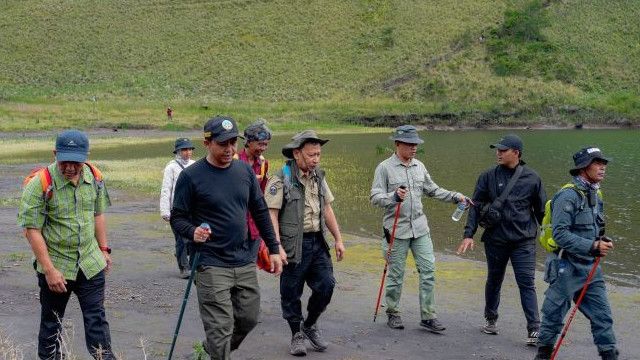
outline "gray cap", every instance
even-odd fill
[[[574,176],[578,174],[580,170],[589,166],[594,160],[598,159],[603,161],[607,163],[611,161],[611,159],[604,156],[599,148],[593,146],[589,146],[582,149],[573,155],[574,164],[574,168],[569,170],[570,174]]]
[[[499,150],[503,150],[512,149],[522,151],[523,147],[523,142],[518,136],[513,134],[510,134],[503,137],[495,144],[490,145],[490,148],[495,148]]]
[[[415,127],[411,125],[403,125],[397,127],[394,131],[393,135],[390,138],[390,140],[397,141],[404,143],[411,144],[420,144],[425,143],[419,136]]]
[[[62,162],[66,161],[73,162],[86,162],[89,151],[89,140],[86,134],[78,130],[66,130],[57,135],[55,148],[56,152],[56,160]]]
[[[244,131],[244,135],[246,142],[257,141],[263,141],[271,139],[271,133],[270,129],[266,125],[266,121],[263,119],[259,119],[248,126]]]
[[[286,145],[282,149],[282,154],[289,159],[293,159],[293,150],[298,149],[304,146],[304,144],[311,141],[320,143],[321,146],[330,141],[325,139],[320,139],[314,130],[305,130],[299,133],[298,133],[291,138],[292,141]]]

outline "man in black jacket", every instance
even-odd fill
[[[260,296],[255,265],[259,242],[252,239],[248,234],[246,213],[251,214],[270,252],[271,272],[278,276],[282,271],[282,262],[279,253],[281,249],[277,241],[264,198],[253,170],[246,163],[234,159],[238,134],[236,122],[229,117],[215,117],[204,125],[204,144],[208,155],[182,171],[177,180],[170,221],[173,229],[191,242],[192,248],[200,252],[200,261],[195,279],[201,317],[206,335],[205,349],[213,359],[229,359],[230,352],[238,348],[245,337],[257,324],[260,304]],[[210,229],[200,226],[203,222],[210,224]]]
[[[547,199],[540,177],[521,160],[523,145],[521,139],[515,135],[506,135],[498,143],[489,146],[496,149],[497,166],[484,172],[479,176],[473,196],[473,200],[476,206],[470,209],[464,233],[464,238],[457,251],[458,254],[464,254],[466,250],[475,248],[473,238],[480,220],[480,210],[483,204],[490,204],[499,197],[516,171],[517,167],[522,166],[522,172],[499,210],[501,218],[495,225],[486,228],[481,238],[485,245],[488,271],[485,289],[485,314],[486,323],[482,330],[488,334],[497,335],[499,331],[496,325],[500,298],[500,292],[506,269],[507,263],[511,260],[512,265],[520,293],[521,304],[527,321],[527,345],[536,345],[540,324],[535,287],[535,257],[537,229],[544,215],[544,206]]]

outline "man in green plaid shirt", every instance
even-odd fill
[[[104,304],[105,276],[111,265],[110,249],[107,242],[105,217],[104,212],[110,204],[109,196],[98,172],[85,163],[89,152],[89,141],[85,133],[75,130],[67,130],[58,135],[54,152],[57,161],[47,167],[50,177],[50,189],[46,192],[42,182],[49,182],[46,176],[35,175],[24,188],[19,209],[18,224],[25,229],[25,233],[36,259],[37,276],[40,289],[41,319],[38,341],[38,355],[40,359],[62,359],[60,338],[61,324],[71,292],[75,292],[83,313],[86,345],[93,357],[108,360],[116,359],[112,354],[109,325],[106,319]]]

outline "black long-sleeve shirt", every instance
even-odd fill
[[[170,225],[180,234],[189,240],[201,254],[199,264],[204,265],[226,267],[240,267],[256,261],[259,241],[251,240],[248,235],[247,222],[247,210],[251,214],[271,254],[278,254],[278,245],[267,206],[255,175],[249,166],[241,161],[235,160],[226,168],[216,167],[203,158],[181,172],[176,184]],[[211,226],[211,235],[206,243],[193,243],[193,235],[195,228],[205,221]]]
[[[509,242],[517,242],[535,239],[538,226],[541,222],[544,215],[544,208],[547,198],[541,179],[536,172],[529,168],[521,160],[520,165],[525,167],[504,202],[502,209],[503,220],[495,226],[484,231],[481,240],[499,244],[505,244]],[[476,205],[470,209],[464,231],[464,238],[472,238],[478,228],[479,210],[483,203],[492,202],[500,195],[516,170],[499,165],[484,172],[479,176],[473,196],[473,200]]]

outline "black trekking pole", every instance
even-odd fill
[[[200,255],[200,252],[196,250],[192,263],[190,274],[184,296],[182,304],[174,334],[168,358],[168,360],[171,360],[179,332],[184,313],[187,303],[193,281],[198,264]],[[199,226],[201,227],[210,229],[210,226],[206,223],[204,223]]]

